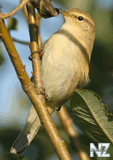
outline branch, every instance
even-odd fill
[[[36,16],[36,20],[37,32],[38,30],[37,35],[38,39],[38,43],[40,50],[42,47],[42,41],[41,36],[39,32],[39,29],[41,17],[39,13],[37,12]]]
[[[1,13],[3,14],[0,14],[0,19],[2,19],[3,20],[12,16],[17,12],[26,4],[31,1],[34,1],[32,0],[23,0],[16,8],[9,13],[5,14]]]
[[[33,6],[32,6],[29,2],[27,6],[28,14],[28,21],[29,25],[30,41],[30,46],[32,59],[33,71],[34,81],[35,87],[38,93],[43,87],[42,80],[42,79],[41,76],[42,78],[41,71],[40,56],[39,54],[40,50],[39,52],[38,39],[38,35],[37,37],[38,30],[36,24],[35,10]]]
[[[65,143],[61,138],[51,117],[46,107],[45,101],[42,94],[37,94],[33,84],[30,80],[25,70],[25,66],[23,65],[21,60],[15,47],[12,39],[7,29],[5,24],[4,24],[3,20],[0,19],[0,35],[7,50],[10,58],[12,62],[17,74],[20,81],[24,90],[27,94],[36,110],[42,123],[43,124],[45,129],[48,134],[51,141],[58,155],[61,160],[71,160],[70,154],[69,153],[66,147]],[[36,57],[39,61],[39,56],[37,56]],[[32,47],[33,43],[32,41],[31,49]],[[39,66],[39,65],[40,64],[36,65]],[[38,47],[37,45],[37,47],[36,50]],[[32,15],[31,17],[33,17]],[[41,86],[40,84],[39,86]]]
[[[29,27],[30,37],[30,42],[31,40],[30,46],[32,54],[33,69],[34,73],[34,82],[36,90],[39,92],[43,89],[42,79],[41,72],[40,56],[38,52],[37,52],[39,49],[38,42],[38,38],[37,34],[39,30],[37,27],[36,23],[35,10],[33,6],[29,3],[27,4],[28,16]],[[71,158],[65,145],[65,144],[64,140],[62,140],[53,121],[51,117],[47,108],[45,113],[44,108],[42,105],[43,114],[41,122],[42,122],[45,129],[56,151],[58,155],[61,159],[71,159]],[[37,22],[38,24],[39,27],[39,22]],[[61,149],[60,147],[59,145],[61,145]],[[61,150],[58,149],[60,148]]]
[[[70,138],[71,141],[74,147],[77,151],[78,155],[80,159],[81,160],[90,160],[89,156],[88,155],[82,148],[82,146],[80,142],[78,134],[75,129],[74,126],[73,120],[72,119],[69,115],[65,107],[63,105],[60,110],[60,111],[57,112],[57,114],[60,120],[61,121],[64,128],[66,132]]]

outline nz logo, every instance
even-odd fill
[[[108,153],[106,153],[110,145],[110,143],[98,143],[98,150],[96,147],[93,143],[90,143],[90,157],[94,157],[94,151],[96,153],[98,157],[110,157],[110,154]],[[104,146],[104,150],[102,152],[102,150]]]

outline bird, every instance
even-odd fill
[[[42,74],[43,86],[45,90],[46,98],[46,103],[51,113],[52,113],[54,109],[57,109],[65,103],[71,97],[73,93],[76,88],[80,88],[86,86],[90,82],[89,73],[89,66],[91,58],[92,49],[93,49],[94,42],[96,31],[96,27],[95,22],[91,16],[86,12],[80,9],[76,9],[60,10],[64,17],[64,22],[60,29],[49,38],[44,45],[43,50],[43,54],[41,62],[41,70]],[[26,125],[14,143],[10,150],[10,152],[19,156],[22,154],[29,145],[34,137],[38,131],[41,124],[40,122],[38,126],[38,122],[40,121],[34,107],[32,107],[29,114]]]

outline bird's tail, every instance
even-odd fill
[[[37,133],[41,126],[41,123],[36,111],[34,107],[32,106],[29,113],[26,124],[25,125],[23,129],[20,133],[19,135],[12,146],[10,150],[11,153],[16,155],[19,156],[23,154],[23,153],[30,144],[33,139]],[[49,109],[50,114],[52,114],[54,110],[53,108],[48,106],[48,111]]]

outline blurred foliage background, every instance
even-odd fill
[[[90,76],[91,82],[86,88],[94,91],[99,94],[105,104],[107,104],[110,109],[113,110],[113,47],[113,1],[111,0],[56,0],[57,1],[52,1],[55,7],[66,9],[73,8],[79,8],[84,10],[91,14],[95,21],[97,30],[96,33],[96,37],[90,65]],[[25,124],[26,119],[31,105],[29,100],[23,91],[14,71],[12,64],[11,64],[3,43],[0,40],[0,160],[11,160],[16,159],[11,156],[8,153],[12,144]],[[30,160],[59,160],[42,126],[40,131],[24,154],[24,156]],[[20,11],[12,17],[16,18],[13,22],[13,28],[14,29],[10,30],[10,24],[12,24],[11,20],[5,20],[8,27],[12,36],[17,39],[29,42],[29,36],[28,27],[22,11]],[[41,21],[40,32],[42,37],[43,43],[55,32],[60,28],[63,23],[63,18],[61,14],[57,17],[48,19],[42,19]],[[27,59],[30,54],[29,46],[21,44],[15,42],[16,47],[24,64],[26,65],[26,69],[30,77],[32,69],[31,62]],[[71,146],[70,142],[59,121],[55,113],[54,112],[53,118],[59,130],[62,137],[66,142],[70,152],[73,160],[77,160],[79,159],[75,152]],[[75,122],[75,126],[80,135],[84,147],[89,155],[89,143],[94,142],[85,135],[75,119],[72,114],[67,104],[68,111],[73,118]],[[11,0],[0,0],[0,8],[3,13],[8,13],[19,4],[19,0],[15,1]],[[110,147],[107,153],[111,153],[111,157],[108,159],[113,159],[112,147]],[[94,160],[95,159],[102,159],[95,156]],[[102,158],[106,160],[108,158]]]

